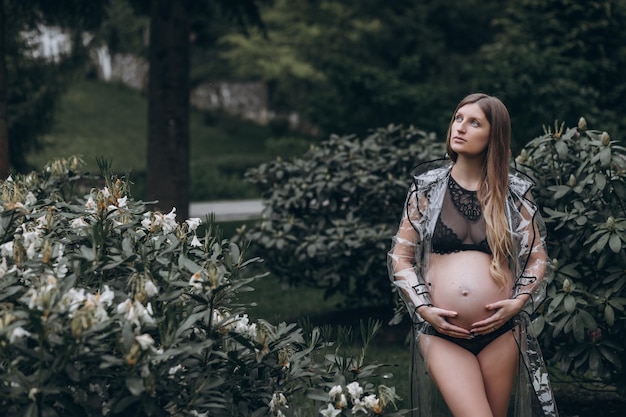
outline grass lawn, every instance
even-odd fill
[[[130,173],[131,180],[138,184],[133,193],[137,198],[142,198],[142,182],[145,175],[147,147],[147,101],[144,94],[121,85],[107,84],[92,80],[80,79],[70,85],[60,102],[55,119],[55,126],[52,132],[43,138],[43,150],[27,155],[27,161],[39,170],[50,160],[76,155],[81,156],[89,172],[98,172],[96,157],[111,158],[113,171],[123,174]],[[192,110],[190,116],[190,164],[192,188],[190,197],[192,201],[257,197],[257,191],[243,180],[243,174],[248,168],[273,159],[278,156],[289,157],[299,153],[308,146],[308,141],[302,137],[287,141],[272,137],[272,130],[268,127],[220,114],[208,113]]]

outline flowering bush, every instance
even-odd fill
[[[542,335],[545,345],[555,352],[553,359],[564,372],[580,376],[594,376],[617,386],[626,393],[626,278],[624,274],[626,268],[626,148],[610,138],[607,132],[587,129],[585,120],[581,118],[578,127],[566,129],[562,125],[546,130],[545,134],[528,143],[517,158],[520,167],[538,182],[535,197],[545,213],[550,254],[555,260],[556,276],[549,288],[545,312],[536,323],[540,329],[545,328]]]
[[[175,209],[166,214],[148,210],[145,203],[131,199],[127,180],[109,175],[107,163],[100,161],[104,176],[85,196],[79,193],[88,179],[78,175],[79,160],[72,158],[50,163],[43,172],[15,177],[0,183],[0,406],[6,416],[105,416],[120,415],[149,416],[258,416],[270,413],[277,415],[287,409],[287,399],[298,393],[313,395],[326,383],[344,374],[319,351],[333,345],[320,336],[319,328],[305,331],[295,324],[251,320],[236,295],[259,277],[251,271],[259,259],[246,259],[239,246],[220,237],[219,229],[193,218],[177,223]],[[387,401],[365,410],[382,413]],[[358,372],[350,377],[354,380],[372,373]]]

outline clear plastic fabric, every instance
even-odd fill
[[[419,348],[421,335],[432,331],[431,327],[416,311],[421,305],[433,305],[424,276],[428,276],[433,231],[442,206],[452,163],[448,160],[438,160],[419,166],[413,173],[413,183],[408,191],[398,231],[393,238],[388,257],[389,276],[405,304],[413,324],[411,378],[411,407],[414,411],[413,415],[421,417],[447,417],[451,416],[436,386],[428,374],[426,364]],[[547,285],[552,276],[552,270],[545,243],[545,225],[530,194],[533,182],[521,173],[512,170],[509,176],[509,189],[506,206],[507,218],[513,237],[515,257],[508,262],[515,279],[512,283],[512,298],[527,293],[529,298],[523,309],[514,320],[518,330],[514,332],[520,353],[519,368],[510,406],[509,416],[520,417],[559,417],[545,364],[536,337],[533,333],[530,321],[545,297]]]

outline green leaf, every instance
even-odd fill
[[[609,242],[609,246],[611,250],[615,253],[620,253],[620,252],[622,248],[622,243],[621,239],[618,234],[614,233],[610,236]]]
[[[589,356],[589,366],[591,370],[595,372],[599,372],[601,370],[602,366],[602,362],[601,355],[597,349],[592,349]]]
[[[572,313],[576,310],[576,301],[575,297],[571,295],[567,295],[564,300],[564,307],[567,312],[571,314]]]
[[[143,384],[143,379],[138,377],[127,377],[125,381],[126,387],[128,388],[132,395],[137,396],[138,396],[143,392],[145,391],[144,382]]]
[[[566,294],[564,293],[560,293],[555,296],[550,303],[547,312],[547,314],[551,314],[555,309],[557,309],[560,304],[564,298]]]
[[[596,251],[597,252],[601,252],[606,246],[608,242],[610,237],[610,233],[607,232],[599,238],[595,245],[591,248],[590,252]]]
[[[557,200],[563,197],[572,190],[569,186],[563,186],[565,185],[561,186],[555,186],[549,187],[550,191],[554,191],[553,199]]]
[[[621,369],[622,365],[621,359],[620,358],[618,354],[612,350],[611,350],[604,346],[599,346],[598,348],[602,356],[603,357],[613,364],[617,369]]]
[[[611,160],[611,148],[609,147],[605,147],[600,150],[599,154],[599,158],[602,166],[607,168],[610,164]]]
[[[585,330],[584,321],[579,318],[578,314],[573,317],[572,322],[572,328],[573,334],[577,342],[581,343],[584,341],[585,337]]]
[[[567,144],[562,140],[560,140],[555,143],[555,147],[558,155],[562,158],[565,158],[569,152]]]
[[[605,320],[610,327],[614,326],[615,320],[615,316],[614,309],[608,304],[606,304],[605,307],[604,312],[604,316]]]

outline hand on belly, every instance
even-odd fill
[[[483,320],[491,315],[495,314],[495,311],[485,309],[487,305],[503,299],[509,298],[510,294],[500,288],[489,275],[478,277],[471,274],[466,274],[453,279],[440,279],[432,287],[431,294],[434,306],[438,307],[456,312],[457,316],[453,318],[448,318],[449,322],[469,330],[473,323]]]
[[[490,311],[486,309],[486,305],[502,299],[501,294],[494,294],[490,292],[475,291],[461,287],[451,292],[446,292],[443,297],[440,292],[434,300],[435,305],[448,310],[454,311],[458,314],[456,317],[447,319],[450,323],[469,330],[471,329],[473,323],[480,321],[494,314],[496,311]]]
[[[451,323],[469,330],[472,324],[493,315],[495,311],[486,310],[486,305],[511,297],[510,290],[502,289],[491,276],[489,270],[491,257],[485,253],[474,251],[463,251],[457,253],[441,255],[433,254],[431,258],[428,281],[431,285],[430,290],[433,303],[436,307],[454,311],[458,314],[455,318],[447,319]]]

